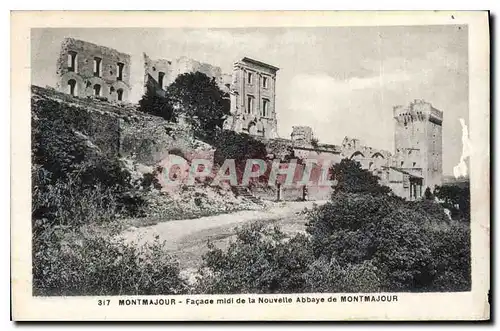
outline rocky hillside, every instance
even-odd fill
[[[244,209],[262,209],[262,204],[245,198],[235,196],[231,191],[216,189],[200,183],[195,187],[183,186],[174,191],[167,192],[162,189],[157,179],[162,169],[158,166],[169,154],[182,155],[189,163],[193,157],[201,157],[213,160],[214,147],[195,139],[186,127],[175,123],[170,123],[161,118],[138,112],[134,105],[114,103],[102,100],[73,97],[51,89],[32,86],[32,136],[34,181],[35,201],[40,200],[33,210],[40,210],[40,217],[50,217],[41,205],[54,203],[52,210],[69,208],[69,202],[65,202],[54,195],[61,194],[65,196],[84,196],[80,193],[88,189],[90,198],[99,196],[90,192],[98,186],[107,200],[115,202],[117,207],[110,215],[121,217],[153,217],[162,220],[190,218]],[[84,217],[82,213],[71,214],[71,217]],[[51,188],[59,185],[57,190]]]

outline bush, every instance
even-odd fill
[[[471,239],[470,228],[468,224],[452,222],[449,225],[440,227],[435,226],[429,232],[432,245],[432,255],[436,265],[436,278],[430,289],[434,291],[470,291],[471,287]]]
[[[343,159],[340,163],[333,165],[330,171],[337,182],[334,193],[342,192],[353,193],[385,194],[392,192],[390,188],[379,184],[379,177],[375,176],[371,172],[361,168],[361,164],[356,161],[348,159]]]
[[[178,265],[167,255],[162,244],[155,242],[138,248],[126,245],[109,237],[90,235],[79,232],[74,235],[60,227],[38,225],[35,230],[33,244],[33,294],[37,296],[73,296],[124,295],[145,295],[178,294],[185,293],[187,289],[186,285],[179,275]]]
[[[311,241],[315,258],[324,261],[335,260],[343,270],[369,262],[374,266],[371,270],[381,289],[387,291],[462,291],[470,287],[470,233],[466,226],[449,222],[440,205],[430,200],[408,202],[387,195],[353,194],[338,193],[332,197],[332,201],[310,212],[307,232],[311,234]]]
[[[265,144],[251,136],[247,134],[224,130],[215,134],[208,142],[216,148],[214,155],[214,163],[220,167],[226,159],[234,159],[235,161],[237,175],[238,181],[240,181],[244,172],[247,160],[252,159],[266,160],[267,152]],[[264,174],[260,180],[267,182],[267,178]]]
[[[177,121],[172,105],[172,101],[167,97],[162,97],[157,95],[153,89],[147,89],[145,94],[144,94],[139,102],[139,106],[138,110],[145,113],[155,116],[161,117],[168,121],[175,122]]]
[[[332,293],[347,292],[364,292],[364,293],[380,291],[380,282],[377,268],[373,265],[371,261],[364,261],[359,264],[352,264],[342,265],[337,260],[333,259],[329,261],[323,256],[320,258],[312,261],[305,275],[306,285],[306,292],[328,292]]]
[[[460,184],[448,185],[439,186],[435,188],[434,195],[440,200],[441,200],[444,207],[450,209],[453,218],[461,221],[470,222],[470,186],[468,181]]]
[[[397,202],[389,197],[381,195],[377,196],[347,193],[338,193],[333,196],[331,201],[311,211],[306,229],[308,233],[312,235],[312,242],[314,250],[316,256],[325,255],[329,257],[335,252],[339,252],[340,256],[343,262],[356,262],[370,257],[373,252],[373,240],[376,236],[376,225],[394,209]],[[349,252],[351,246],[354,251]]]
[[[424,291],[430,287],[436,274],[435,265],[432,253],[432,242],[429,240],[428,233],[422,225],[418,214],[410,210],[406,210],[401,208],[388,215],[378,224],[376,232],[377,236],[373,261],[376,266],[381,270],[382,287],[387,291]]]
[[[210,251],[204,257],[204,264],[200,271],[201,277],[196,289],[197,293],[288,293],[303,292],[305,288],[305,273],[312,258],[312,252],[307,238],[303,235],[298,235],[291,239],[286,238],[284,234],[277,229],[269,230],[259,223],[255,223],[237,230],[236,242],[231,243],[226,252],[209,244]]]

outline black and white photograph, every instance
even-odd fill
[[[401,294],[471,293],[473,286],[472,226],[476,221],[471,203],[474,155],[472,114],[470,42],[473,29],[457,17],[457,23],[408,25],[195,27],[31,27],[29,75],[31,198],[31,296],[39,299],[81,297],[99,297],[99,305],[136,306],[180,305],[187,308],[213,304],[220,308],[239,303],[267,305],[273,303],[331,303],[336,305],[356,303],[402,305]],[[258,295],[253,302],[246,295]]]

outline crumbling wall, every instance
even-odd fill
[[[223,73],[221,68],[207,63],[203,63],[186,57],[182,57],[173,60],[163,59],[151,59],[147,54],[143,53],[144,61],[145,88],[153,91],[160,96],[164,96],[166,88],[175,81],[178,76],[187,73],[201,72],[211,78],[213,78],[219,87],[224,92],[229,93],[229,89],[231,76]]]
[[[69,81],[73,79],[76,83],[74,95],[82,97],[94,96],[94,85],[101,85],[99,97],[108,99],[118,101],[118,91],[122,90],[121,101],[127,101],[130,91],[130,55],[118,51],[114,49],[71,38],[65,38],[61,45],[60,55],[57,60],[57,74],[59,78],[57,89],[61,92],[65,93],[69,93]],[[94,73],[94,58],[101,58],[100,73],[97,77]],[[71,53],[75,54],[74,66],[72,68],[68,57]],[[118,63],[123,64],[122,77],[118,78]]]
[[[169,123],[160,118],[150,117],[138,117],[129,120],[125,118],[120,120],[120,156],[132,159],[139,163],[147,165],[155,165],[166,159],[171,154],[175,154],[181,156],[189,161],[195,158],[207,159],[213,162],[214,148],[207,144],[193,138],[192,134],[176,124]]]
[[[195,158],[209,159],[213,162],[214,149],[209,145],[195,139],[190,131],[178,124],[168,123],[163,119],[135,111],[132,107],[121,107],[105,101],[77,98],[49,89],[32,86],[32,107],[45,107],[54,111],[61,117],[70,122],[75,130],[83,134],[106,155],[110,157],[123,157],[145,165],[153,166],[159,163],[170,153],[180,154],[189,161]]]

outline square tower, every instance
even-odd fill
[[[275,107],[275,97],[276,75],[279,68],[256,60],[245,57],[234,64],[231,88],[231,117],[225,125],[227,129],[232,129],[232,130],[266,138],[277,138],[277,121]]]
[[[438,185],[442,185],[442,132],[443,112],[433,107],[430,103],[418,99],[411,102],[407,107],[399,106],[394,107],[395,129],[395,157],[393,161],[393,166],[404,170],[414,175],[422,178],[422,185],[424,189],[428,187],[432,190]]]

